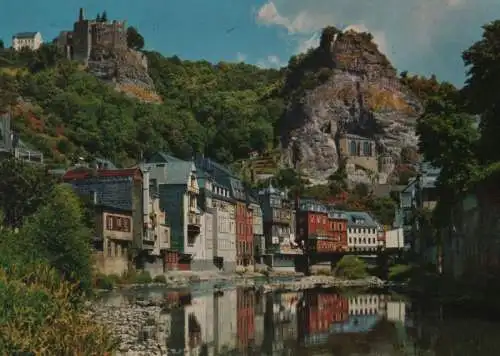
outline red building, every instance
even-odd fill
[[[253,211],[247,206],[246,202],[241,201],[237,201],[236,206],[236,236],[237,244],[236,248],[237,258],[237,265],[242,266],[247,266],[253,264]]]
[[[323,294],[310,293],[306,292],[306,306],[299,317],[302,324],[301,326],[306,334],[311,335],[309,334],[327,332],[332,324],[346,321],[349,317],[349,306],[348,299],[340,295],[327,293]]]
[[[327,252],[337,252],[347,250],[347,218],[343,213],[334,211],[323,204],[312,200],[300,201],[297,222],[298,239],[304,241],[310,251]]]
[[[252,290],[246,290],[240,287],[237,291],[237,330],[238,348],[242,350],[246,349],[255,338],[255,292]]]

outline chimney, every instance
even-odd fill
[[[81,8],[79,10],[79,21],[83,21],[84,19],[84,10],[85,9]]]

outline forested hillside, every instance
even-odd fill
[[[251,151],[262,151],[274,145],[273,127],[283,109],[283,102],[277,95],[283,73],[244,64],[220,63],[215,65],[204,61],[191,62],[183,61],[176,57],[166,58],[157,53],[148,53],[150,73],[158,91],[164,99],[162,104],[146,104],[117,92],[109,85],[86,73],[81,66],[61,58],[52,46],[48,45],[35,52],[15,53],[7,49],[0,53],[0,109],[5,110],[9,104],[13,105],[14,126],[20,133],[23,140],[39,149],[55,164],[66,164],[76,156],[94,156],[107,158],[121,165],[133,164],[141,155],[146,156],[156,150],[167,150],[182,158],[190,158],[194,152],[203,152],[224,163],[248,156]]]

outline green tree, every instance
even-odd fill
[[[107,22],[108,20],[107,12],[105,11],[103,11],[101,15],[101,22]]]
[[[0,161],[0,208],[3,212],[4,218],[4,225],[10,227],[20,227],[25,217],[32,215],[44,203],[54,187],[54,178],[42,167],[30,164],[14,159],[4,159]]]
[[[364,278],[368,276],[367,267],[366,263],[358,257],[351,255],[346,255],[339,260],[334,269],[334,275],[338,277],[349,279],[360,279]]]
[[[477,151],[479,136],[478,132],[474,127],[475,118],[468,114],[461,112],[461,108],[452,97],[437,97],[429,100],[425,113],[417,122],[417,133],[420,137],[419,148],[425,160],[441,170],[438,180],[439,202],[440,208],[436,212],[442,211],[447,212],[458,200],[468,187],[471,181],[475,179],[479,173],[479,165]],[[441,213],[441,218],[448,220],[450,216]]]
[[[141,50],[144,48],[145,42],[144,38],[138,31],[135,27],[131,26],[127,28],[127,43],[128,47],[133,49],[136,50]]]
[[[468,70],[466,84],[463,90],[464,97],[469,110],[474,113],[481,115],[480,127],[481,137],[480,145],[482,158],[487,162],[500,161],[500,152],[496,150],[498,138],[497,134],[500,130],[500,94],[498,90],[500,77],[500,19],[483,26],[483,33],[482,38],[465,51],[462,57]]]
[[[0,40],[0,49],[4,49],[5,47],[4,42],[1,38]]]
[[[80,200],[69,185],[63,184],[55,187],[45,203],[25,224],[20,232],[20,244],[26,251],[30,251],[34,258],[46,261],[50,266],[54,268],[66,279],[72,282],[78,282],[82,291],[89,292],[91,288],[92,262],[90,246],[91,234],[89,230],[85,225],[84,216]]]

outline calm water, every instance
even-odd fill
[[[327,355],[436,355],[443,356],[500,355],[500,324],[481,318],[465,317],[455,310],[451,313],[440,306],[432,306],[427,303],[410,302],[394,295],[377,293],[363,294],[340,294],[333,290],[315,290],[270,294],[266,294],[244,289],[228,289],[222,292],[214,293],[199,292],[149,291],[129,296],[119,295],[109,296],[108,302],[122,302],[124,298],[161,297],[178,306],[169,308],[162,313],[155,326],[151,326],[143,333],[142,338],[153,338],[166,345],[173,355]]]

